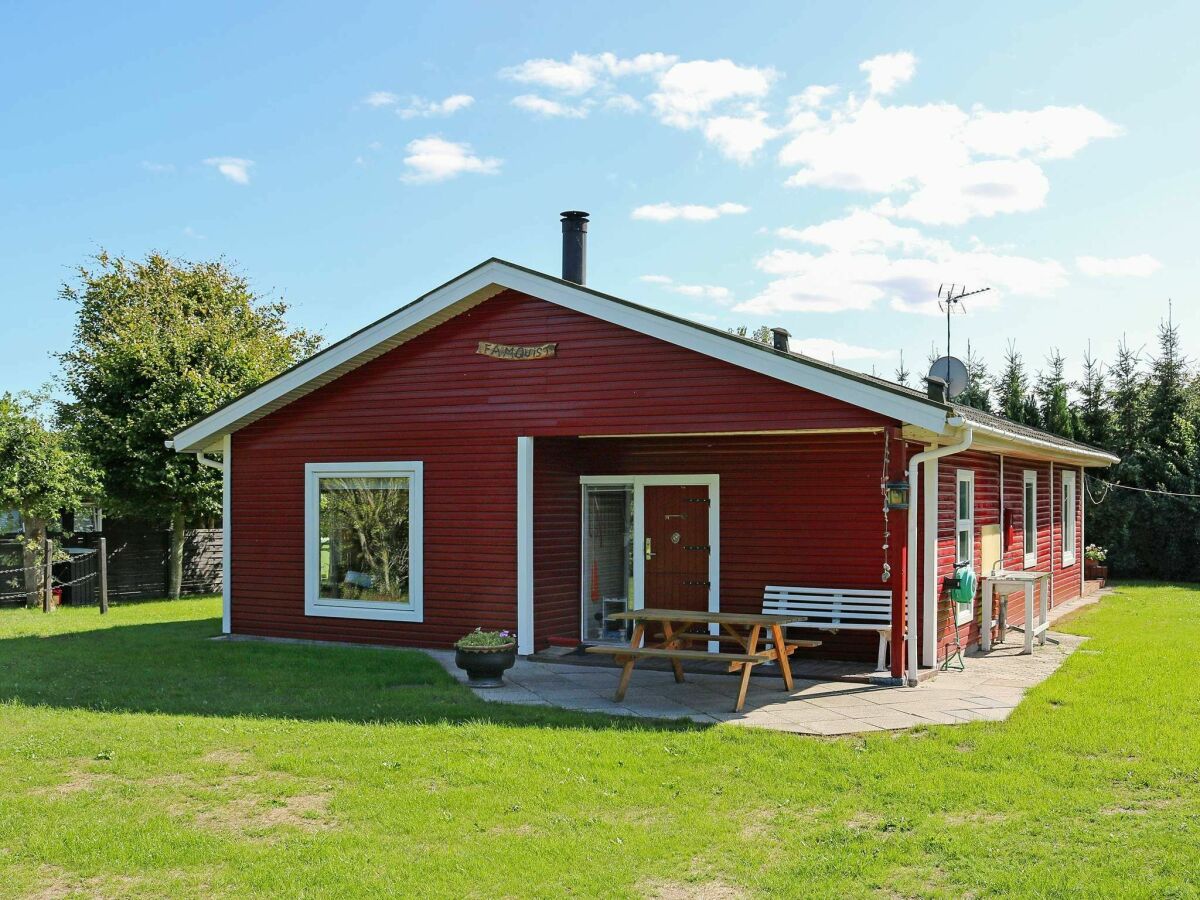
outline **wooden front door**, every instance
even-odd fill
[[[644,602],[645,607],[707,611],[709,600],[709,559],[711,550],[709,532],[709,493],[706,485],[645,486],[644,495]]]

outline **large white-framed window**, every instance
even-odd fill
[[[1037,567],[1037,470],[1025,470],[1023,474],[1023,505],[1022,512],[1023,532],[1024,568],[1029,570]]]
[[[1063,471],[1061,475],[1062,495],[1061,511],[1062,529],[1061,539],[1062,557],[1061,563],[1063,567],[1073,566],[1076,562],[1077,518],[1077,511],[1076,476],[1074,471]]]
[[[975,559],[974,544],[975,474],[973,470],[957,469],[956,474],[955,515],[955,565],[966,565],[974,568]],[[974,616],[974,599],[970,604],[955,604],[957,624],[961,625],[971,621]]]
[[[420,461],[344,463],[308,463],[305,468],[305,615],[413,622],[423,621],[423,467]]]

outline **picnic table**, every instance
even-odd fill
[[[778,663],[785,688],[789,692],[794,688],[789,657],[798,648],[820,646],[820,641],[786,639],[783,627],[805,621],[803,616],[778,614],[711,612],[658,608],[643,608],[608,615],[608,620],[632,622],[634,626],[629,646],[594,646],[586,649],[590,653],[610,655],[624,666],[615,697],[616,702],[623,700],[637,659],[665,659],[670,661],[676,682],[684,682],[683,661],[702,661],[727,663],[731,672],[742,672],[734,712],[742,711],[752,668],[757,665],[773,661]],[[716,652],[688,648],[690,644],[717,642],[720,649]],[[719,634],[709,634],[709,625],[718,625]],[[646,632],[650,625],[661,625],[661,631]],[[763,638],[768,646],[759,647]]]

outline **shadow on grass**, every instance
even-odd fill
[[[435,660],[417,651],[210,640],[219,634],[219,620],[198,620],[109,627],[44,636],[20,636],[0,640],[0,701],[73,709],[212,716],[241,716],[353,722],[446,723],[485,722],[518,726],[678,731],[704,728],[697,723],[638,719],[548,708],[484,702],[448,675]]]

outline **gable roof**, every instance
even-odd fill
[[[772,377],[940,434],[945,431],[948,406],[905,388],[705,326],[504,261],[492,258],[403,307],[317,353],[175,434],[174,447],[181,452],[219,451],[222,437],[255,421],[507,289],[511,289]]]
[[[319,352],[178,432],[172,443],[179,452],[220,451],[223,436],[236,431],[506,290],[514,290],[815,392],[835,398],[938,435],[946,434],[957,417],[1000,440],[1090,465],[1107,465],[1117,459],[1104,451],[996,417],[957,403],[941,403],[914,389],[712,328],[502,260],[492,258]]]

